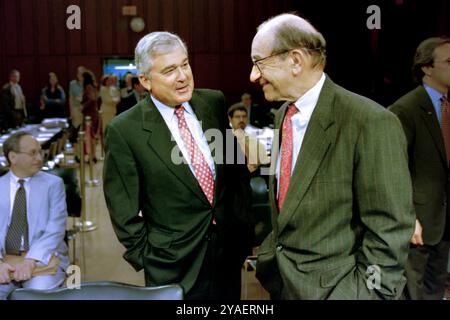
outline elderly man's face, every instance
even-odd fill
[[[37,173],[42,167],[43,159],[41,153],[41,148],[39,144],[35,138],[29,135],[24,135],[26,136],[21,137],[19,144],[19,150],[10,152],[9,157],[11,164],[11,168],[15,175],[19,177],[30,177]]]
[[[140,79],[142,84],[156,99],[169,106],[174,107],[190,100],[191,99],[194,87],[194,83],[192,71],[185,51],[180,47],[171,52],[166,54],[158,54],[153,57],[153,66],[150,72],[151,79]]]
[[[266,32],[262,33],[258,32],[253,40],[251,54],[252,61],[256,61],[257,65],[254,65],[251,71],[250,77],[250,81],[261,85],[264,92],[265,98],[269,101],[278,101],[289,100],[288,92],[291,79],[290,75],[290,71],[288,63],[289,59],[285,58],[288,52],[281,54],[273,55],[271,45],[272,41],[270,32]],[[258,60],[262,60],[259,63]]]

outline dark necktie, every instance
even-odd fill
[[[196,178],[201,188],[208,200],[211,205],[213,205],[215,182],[210,168],[198,146],[193,137],[187,125],[184,114],[184,107],[180,106],[175,109],[175,113],[178,119],[178,124],[180,133],[185,145],[188,150]]]
[[[6,248],[6,253],[9,254],[20,255],[20,251],[28,251],[29,247],[28,240],[28,227],[27,216],[26,199],[26,195],[24,185],[24,180],[20,178],[19,182],[20,186],[16,193],[13,208],[11,220],[7,233],[5,246]]]
[[[284,119],[282,127],[282,134],[281,155],[279,180],[279,185],[278,206],[280,213],[281,211],[282,205],[288,189],[290,183],[293,152],[292,122],[291,119],[292,117],[298,110],[294,104],[289,105],[289,106]]]
[[[441,113],[442,117],[441,122],[441,129],[444,142],[447,159],[447,164],[449,164],[450,162],[450,104],[446,97],[442,96],[440,100],[441,102]]]

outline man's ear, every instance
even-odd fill
[[[422,66],[421,69],[425,75],[430,76],[431,74],[431,72],[432,66],[428,65],[426,66]]]
[[[298,74],[302,69],[303,66],[305,62],[305,55],[302,51],[298,49],[293,49],[295,50],[292,50],[289,57],[291,61],[292,69],[292,70],[294,74]]]
[[[17,153],[13,151],[10,151],[7,156],[11,165],[16,164],[18,160],[17,159]]]
[[[139,80],[142,86],[150,92],[151,92],[151,80],[146,77],[145,75],[141,74],[139,76]]]

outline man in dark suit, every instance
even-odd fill
[[[146,97],[146,90],[141,84],[138,77],[132,77],[131,81],[133,90],[126,96],[122,98],[120,102],[117,107],[117,115],[131,108]]]
[[[351,92],[333,83],[323,71],[326,62],[324,37],[310,24],[296,15],[282,14],[262,24],[253,40],[251,54],[254,65],[249,78],[262,86],[266,99],[270,101],[287,101],[276,114],[275,127],[280,133],[274,137],[271,157],[273,174],[270,178],[269,194],[272,216],[273,231],[264,241],[258,250],[257,277],[274,299],[398,299],[405,284],[404,267],[414,224],[411,183],[407,165],[406,142],[399,119],[374,102]]]
[[[397,115],[402,123],[408,144],[409,167],[411,174],[414,192],[413,197],[416,216],[415,232],[411,240],[410,250],[406,267],[407,286],[405,291],[408,299],[440,299],[444,297],[447,274],[447,262],[449,251],[450,229],[450,211],[448,207],[449,183],[450,139],[445,139],[446,135],[450,138],[450,113],[446,113],[447,96],[450,86],[450,38],[440,37],[425,39],[418,47],[415,54],[413,68],[414,77],[419,86],[396,101],[389,109]]]
[[[21,127],[24,123],[24,119],[28,116],[26,106],[25,96],[19,83],[20,79],[20,72],[17,70],[11,70],[9,78],[9,82],[3,86],[2,90],[1,97],[0,105],[2,105],[2,111],[6,120],[6,127],[11,128]]]
[[[104,191],[107,204],[116,234],[126,249],[123,257],[137,270],[144,269],[146,285],[151,286],[178,283],[184,288],[187,299],[213,299],[231,296],[226,288],[228,280],[226,266],[235,264],[227,258],[233,255],[226,245],[230,211],[226,211],[225,204],[229,202],[246,206],[237,193],[231,194],[226,191],[228,183],[239,184],[239,167],[223,165],[220,148],[216,148],[213,156],[205,137],[212,134],[219,139],[224,139],[227,123],[225,99],[221,92],[207,89],[195,89],[186,46],[178,36],[167,32],[154,32],[141,39],[136,48],[136,64],[140,73],[139,78],[141,84],[150,92],[150,96],[111,121],[106,130],[106,155],[104,171]],[[239,238],[240,234],[233,234],[233,238]],[[243,261],[237,266],[239,271]]]
[[[252,99],[250,93],[244,93],[241,97],[241,103],[247,110],[248,122],[255,127],[262,128],[269,125],[274,123],[270,118],[270,111],[263,105],[259,105],[252,103]]]

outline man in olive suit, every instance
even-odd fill
[[[311,24],[296,15],[282,14],[262,24],[253,40],[251,56],[254,64],[249,79],[261,85],[266,99],[270,101],[287,101],[279,110],[275,119],[275,127],[280,133],[273,139],[272,168],[275,174],[270,177],[270,197],[273,230],[259,248],[256,271],[258,278],[274,299],[396,299],[400,297],[405,284],[404,269],[408,251],[408,244],[413,232],[414,221],[411,182],[408,170],[405,138],[399,120],[391,113],[370,100],[348,91],[332,82],[324,72],[326,59],[324,38]]]

